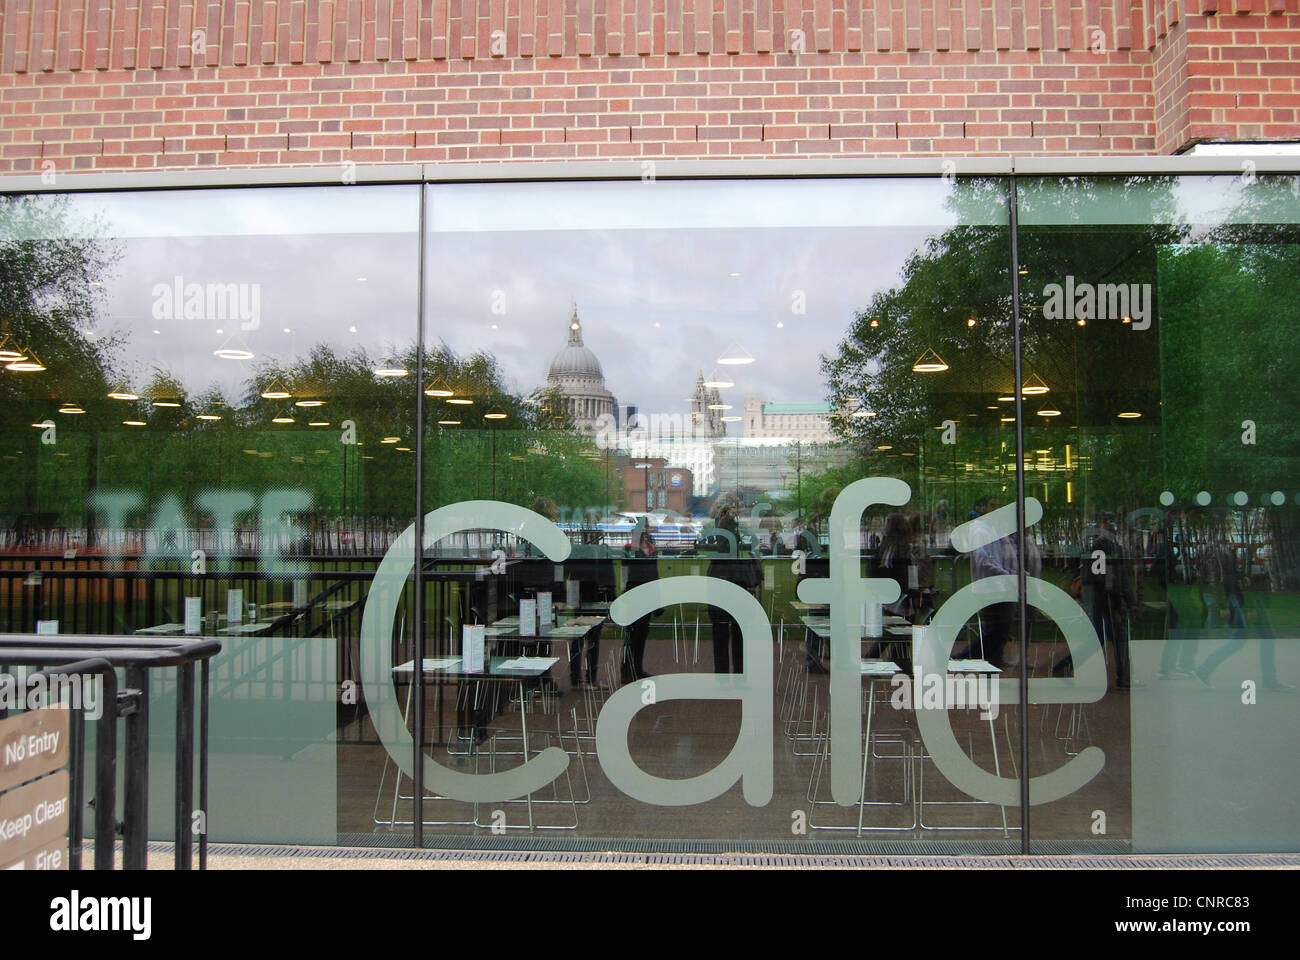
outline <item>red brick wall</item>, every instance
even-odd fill
[[[881,0],[868,6],[833,0],[362,0],[5,0],[0,5],[0,173],[52,169],[97,169],[573,158],[1169,153],[1197,138],[1300,138],[1300,0]]]

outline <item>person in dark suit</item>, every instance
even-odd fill
[[[701,546],[721,555],[710,561],[708,576],[735,583],[752,593],[760,580],[755,561],[738,557],[738,526],[732,512],[724,508],[717,519],[717,529],[732,534],[730,539],[723,533],[716,533],[706,537]],[[740,626],[733,617],[720,607],[709,606],[715,673],[743,673],[743,644]]]
[[[644,666],[644,657],[651,621],[657,611],[652,611],[639,618],[627,627],[627,638],[628,650],[623,667],[623,679],[625,683],[635,682],[649,675]],[[630,557],[623,561],[627,570],[626,590],[656,580],[658,576],[658,563],[654,541],[648,530],[643,530],[637,547]]]

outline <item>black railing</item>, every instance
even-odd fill
[[[200,668],[198,735],[199,807],[204,822],[199,832],[199,869],[207,868],[209,660],[223,649],[220,638],[127,638],[107,636],[40,636],[29,634],[0,634],[0,671],[17,666],[44,668],[35,675],[97,676],[103,684],[98,701],[104,709],[97,721],[95,796],[95,869],[113,869],[116,827],[117,720],[125,720],[125,752],[122,832],[124,869],[147,868],[149,755],[149,670],[176,667],[177,685],[175,748],[176,809],[174,826],[175,869],[188,871],[193,866],[195,664]],[[73,869],[80,869],[85,786],[84,767],[84,710],[74,710],[70,719],[70,780],[69,861]],[[118,687],[116,669],[125,670],[125,687]]]

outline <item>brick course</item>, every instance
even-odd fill
[[[825,0],[359,0],[6,0],[0,6],[0,174],[55,168],[82,170],[302,164],[651,157],[880,156],[1117,153],[1170,153],[1202,138],[1300,139],[1300,0],[879,0],[871,5]]]

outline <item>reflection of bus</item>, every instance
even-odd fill
[[[610,546],[620,547],[632,541],[634,531],[643,520],[652,537],[657,545],[685,546],[693,545],[699,536],[700,524],[685,518],[668,519],[667,515],[661,512],[644,513],[626,512],[603,518],[593,527],[600,533],[600,542]],[[567,533],[575,534],[593,528],[579,523],[559,523],[559,527]]]

